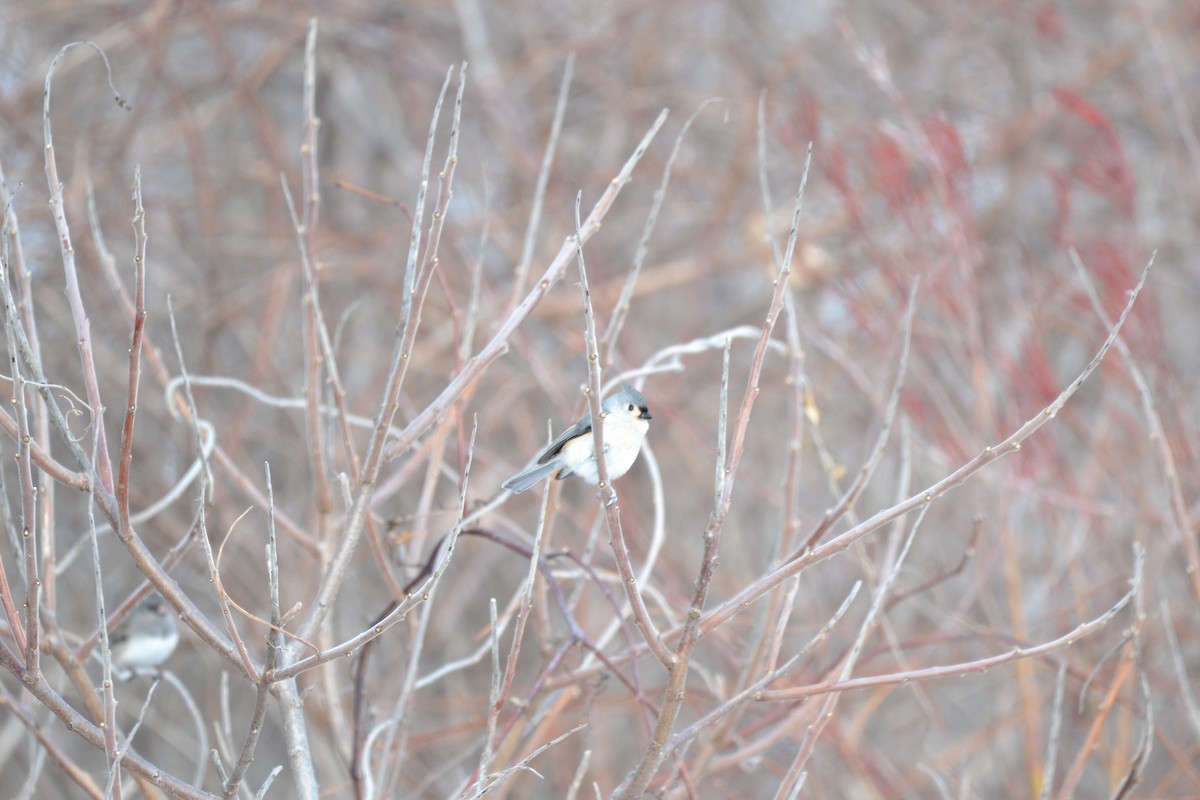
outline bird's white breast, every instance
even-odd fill
[[[179,637],[178,631],[172,630],[161,635],[147,635],[131,637],[114,648],[113,657],[114,662],[123,667],[136,669],[157,666],[170,657],[178,643]]]
[[[615,480],[627,472],[636,459],[647,432],[649,424],[647,420],[634,417],[622,412],[608,414],[604,420],[604,443],[606,454],[606,464],[610,480]],[[598,470],[594,455],[594,438],[590,432],[565,443],[560,454],[565,466],[589,483],[596,484],[599,480]]]

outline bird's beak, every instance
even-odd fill
[[[645,420],[649,420],[653,418],[651,414],[648,410],[643,409],[640,414],[640,418]]]

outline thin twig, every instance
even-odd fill
[[[1018,646],[999,654],[971,661],[921,668],[914,670],[843,680],[833,679],[801,687],[763,692],[759,699],[769,702],[788,702],[831,692],[842,692],[985,672],[991,668],[1018,660],[1041,656],[1070,645],[1103,628],[1129,604],[1135,595],[1135,590],[1142,580],[1143,554],[1140,550],[1136,554],[1132,580],[1133,588],[1102,614],[1077,626],[1064,635],[1037,645]]]
[[[1200,602],[1200,546],[1197,542],[1185,502],[1176,461],[1146,378],[1123,337],[1117,337],[1114,343],[1123,360],[1130,375],[1138,389],[1142,407],[1150,432],[1150,439],[1156,446],[1156,450],[1162,465],[1165,487],[1171,502],[1172,520],[1188,565],[1187,571],[1195,597]],[[1096,291],[1095,286],[1077,251],[1073,247],[1070,252],[1072,261],[1083,284],[1094,311],[1104,326],[1111,329],[1112,325]],[[1153,263],[1156,253],[1150,256],[1147,268]]]
[[[500,666],[499,647],[499,637],[496,601],[494,597],[489,600],[489,649],[491,653],[491,680],[489,690],[489,701],[486,730],[477,771],[481,784],[486,781],[492,756],[500,705],[502,675]]]
[[[2,227],[0,231],[0,285],[3,289],[5,304],[5,323],[9,362],[14,366],[12,399],[16,400],[16,387],[18,383],[16,350],[13,333],[17,326],[16,307],[11,294],[9,282],[10,278],[8,252],[9,224],[12,214],[6,200]],[[26,627],[21,621],[2,560],[0,560],[0,601],[3,605],[12,636],[19,650],[27,653]],[[6,492],[3,498],[6,529],[14,534],[13,547],[14,553],[31,550],[28,539],[24,537],[24,542],[16,539]],[[28,552],[26,558],[19,562],[28,597]],[[14,439],[18,444],[17,456],[21,456],[21,440],[14,435]],[[26,506],[22,501],[22,515]]]
[[[264,781],[259,790],[255,795],[255,800],[264,800],[269,789],[278,775],[283,769],[282,765],[276,765],[271,771],[268,776]]]
[[[1061,729],[1063,717],[1065,680],[1067,665],[1066,660],[1060,663],[1057,673],[1050,728],[1047,739],[1047,751],[1041,777],[1042,785],[1040,796],[1042,800],[1049,800],[1054,780],[1057,764],[1057,754],[1060,743]]]
[[[223,795],[228,798],[236,794],[253,759],[267,709],[267,699],[271,684],[265,679],[265,673],[275,668],[283,644],[280,599],[279,567],[274,516],[274,495],[269,462],[264,464],[264,477],[268,502],[267,541],[265,548],[269,597],[271,608],[271,626],[267,633],[268,645],[264,668],[264,677],[259,678],[254,709],[238,761],[234,765],[223,787]]]
[[[1149,682],[1143,660],[1141,632],[1146,620],[1143,586],[1139,583],[1134,601],[1134,621],[1131,627],[1131,635],[1132,659],[1136,670],[1144,717],[1144,721],[1139,742],[1124,778],[1112,794],[1112,800],[1124,800],[1142,780],[1145,768],[1152,751],[1155,734],[1154,710]]]
[[[109,777],[110,785],[106,789],[106,798],[110,795],[119,799],[122,795],[120,776],[121,761],[132,747],[132,743],[144,722],[145,716],[149,709],[152,698],[160,682],[160,678],[156,676],[148,688],[146,696],[140,707],[139,712],[125,739],[125,749],[117,749],[115,762]],[[143,785],[143,792],[147,791],[148,782],[139,776],[135,776]]]
[[[388,767],[394,763],[390,756],[395,731],[401,731],[400,751],[404,749],[407,733],[406,716],[419,672],[419,663],[432,610],[434,596],[442,576],[450,564],[458,538],[461,533],[474,454],[478,422],[477,417],[473,422],[467,453],[467,458],[461,480],[456,522],[449,535],[440,544],[437,565],[418,593],[422,604],[417,628],[409,642],[409,655],[405,677],[391,715],[386,722],[387,728],[379,784],[386,786]]]
[[[113,671],[108,639],[106,612],[103,590],[102,570],[99,546],[95,523],[94,489],[90,494],[87,508],[92,556],[92,570],[101,646],[102,674],[104,746],[107,770],[107,778],[104,795],[107,800],[110,796],[119,800],[123,797],[119,774],[119,734],[116,721],[116,703],[113,684]],[[94,459],[100,440],[99,435],[94,433],[92,443]],[[97,430],[101,425],[97,424],[92,427]]]
[[[21,549],[23,556],[23,575],[25,583],[25,619],[23,628],[19,623],[6,576],[3,581],[3,597],[15,641],[23,648],[25,664],[22,679],[27,683],[34,681],[40,674],[40,656],[42,633],[40,614],[43,584],[39,576],[38,552],[38,522],[31,456],[33,440],[30,430],[28,399],[17,353],[20,324],[10,290],[7,259],[4,260],[2,282],[5,298],[5,328],[11,375],[11,392],[10,403],[14,411],[15,421],[6,414],[0,417],[15,424],[13,438],[17,446],[18,489],[20,500]],[[3,233],[6,242],[10,208],[5,206]],[[92,424],[99,424],[94,415]]]
[[[944,569],[920,584],[903,592],[898,592],[892,595],[885,610],[888,611],[908,599],[924,593],[936,586],[962,573],[968,563],[975,554],[980,539],[983,531],[983,519],[982,515],[976,515],[973,522],[971,537],[956,565],[948,570]]]
[[[255,702],[247,732],[238,760],[225,778],[221,794],[226,798],[232,798],[237,794],[246,773],[253,760],[257,743],[260,735],[267,710],[267,700],[271,690],[271,684],[264,682],[258,684],[256,691]]]
[[[215,627],[193,624],[193,629],[236,665],[250,680],[256,680],[261,670],[247,651],[236,630],[226,593],[219,589],[220,579],[219,572],[207,530],[206,522],[211,480],[208,469],[203,469],[200,476],[200,494],[199,539],[208,566],[210,578],[218,589],[217,597],[226,625],[226,633],[231,637],[227,640],[215,638]],[[184,377],[184,394],[189,412],[197,453],[202,454],[205,449],[200,426],[195,422],[200,419],[191,388],[176,323],[171,297],[168,294],[167,301],[169,322],[181,373]],[[190,614],[182,614],[185,622],[196,618]],[[164,591],[164,596],[172,600],[171,593]],[[161,592],[164,587],[156,582]]]
[[[308,21],[305,45],[302,112],[303,120],[303,138],[300,150],[301,159],[302,211],[301,219],[297,219],[295,209],[285,183],[283,189],[296,232],[303,270],[305,296],[302,301],[304,322],[305,397],[308,402],[306,416],[311,476],[314,487],[319,541],[324,541],[330,527],[328,523],[333,507],[328,448],[319,408],[324,389],[321,372],[327,368],[335,400],[341,413],[344,444],[351,469],[356,472],[355,456],[345,423],[345,402],[320,302],[320,281],[316,239],[321,200],[319,175],[318,130],[321,122],[316,113],[316,51],[318,20],[314,17]]]
[[[587,723],[582,723],[540,746],[520,761],[491,777],[491,781],[481,782],[475,793],[468,800],[479,800],[495,786],[517,771],[528,770],[541,777],[537,772],[528,766],[534,759],[550,748],[581,730],[587,727]]]
[[[307,399],[298,397],[283,397],[271,395],[257,387],[232,377],[222,376],[189,375],[188,379],[193,387],[213,387],[229,389],[249,397],[267,407],[291,410],[304,410],[307,406]],[[346,413],[346,421],[350,426],[367,429],[375,425],[375,421],[369,417]],[[183,386],[183,376],[177,376],[168,381],[163,393],[169,404],[171,396]],[[320,414],[325,417],[338,417],[342,410],[336,405],[320,404],[319,409]],[[389,428],[389,435],[395,436],[401,433],[402,429],[393,426]]]
[[[35,463],[57,481],[67,486],[85,491],[90,480],[91,464],[79,441],[73,434],[44,373],[32,308],[34,304],[31,293],[30,276],[24,267],[20,241],[16,237],[16,216],[11,206],[13,198],[8,193],[5,185],[3,200],[5,207],[0,236],[3,240],[0,264],[4,271],[4,280],[0,282],[0,288],[3,292],[7,338],[13,339],[22,360],[34,378],[24,383],[37,387],[43,399],[44,408],[82,472],[74,473],[49,455],[48,423],[38,411],[38,439],[29,445]],[[20,441],[17,421],[7,413],[1,413],[0,426],[16,441]],[[10,264],[8,243],[10,236],[14,238],[15,245]],[[15,283],[20,296],[20,303],[14,298],[10,282]],[[52,557],[53,543],[47,542],[47,558]],[[47,491],[46,501],[52,500],[52,492]],[[4,176],[0,172],[0,184]]]
[[[568,54],[564,67],[550,132],[537,177],[520,257],[514,278],[511,306],[516,307],[524,291],[541,220],[546,188],[558,145],[566,109],[575,61],[575,53]]]
[[[50,193],[51,210],[55,221],[64,269],[65,289],[73,320],[80,353],[80,362],[89,405],[98,417],[103,407],[93,353],[89,319],[83,304],[75,263],[75,254],[63,201],[63,186],[59,179],[51,129],[50,116],[51,90],[54,72],[60,59],[76,46],[87,46],[97,52],[105,65],[107,81],[118,105],[128,111],[128,106],[113,84],[110,64],[104,51],[92,42],[76,41],[61,48],[51,63],[44,82],[43,125],[45,156],[45,171]],[[104,430],[100,425],[98,434],[96,478],[107,493],[113,493],[113,478]]]
[[[1188,667],[1179,643],[1167,598],[1165,592],[1160,595],[1160,614],[1166,634],[1166,638],[1172,662],[1179,684],[1181,697],[1195,735],[1200,739],[1200,705],[1198,705],[1188,672]]]
[[[133,196],[134,210],[132,224],[134,235],[135,310],[129,355],[129,372],[127,390],[127,400],[122,431],[116,487],[117,507],[121,528],[130,528],[129,494],[132,459],[134,426],[138,404],[138,393],[140,381],[143,334],[147,313],[145,307],[145,265],[147,237],[142,199],[140,166],[136,166],[134,174]]]
[[[568,789],[565,800],[575,800],[586,773],[587,774],[593,750],[585,748]]]
[[[902,568],[912,544],[931,505],[922,508],[913,522],[902,545],[878,587],[870,608],[861,625],[852,647],[843,661],[839,676],[840,681],[849,680],[868,636],[874,628],[888,596]],[[817,714],[815,721],[806,732],[800,748],[779,786],[776,797],[780,799],[793,796],[804,779],[805,768],[826,726],[833,717],[837,705],[841,697],[840,693],[832,693],[826,697]]]
[[[904,318],[902,346],[896,374],[873,448],[858,472],[855,479],[833,508],[826,511],[821,522],[803,544],[800,550],[809,550],[816,545],[833,524],[852,508],[854,503],[868,484],[881,460],[892,430],[899,405],[899,398],[907,376],[913,326],[920,282],[917,277],[910,287],[907,310]]]
[[[1126,655],[1120,662],[1108,692],[1098,707],[1096,716],[1083,739],[1082,743],[1057,795],[1058,800],[1069,800],[1075,796],[1078,785],[1088,761],[1094,756],[1099,742],[1100,735],[1115,705],[1118,695],[1128,679],[1133,665],[1131,643]]]
[[[1171,109],[1177,131],[1184,144],[1194,180],[1200,188],[1200,142],[1194,124],[1194,118],[1187,105],[1186,96],[1180,85],[1179,74],[1169,56],[1161,35],[1144,0],[1140,0],[1134,4],[1145,29],[1150,48],[1158,64],[1170,102]]]
[[[618,340],[631,307],[634,290],[648,254],[650,241],[664,202],[674,164],[682,149],[683,143],[693,123],[708,106],[719,103],[725,106],[725,120],[727,124],[729,111],[728,103],[718,98],[712,98],[703,102],[685,121],[676,137],[674,145],[664,166],[660,183],[653,196],[650,209],[647,213],[633,262],[599,344],[605,347],[603,366],[613,366]]]
[[[541,560],[541,549],[546,532],[546,521],[549,502],[550,488],[548,483],[543,493],[537,529],[533,538],[532,550],[526,579],[522,593],[504,672],[502,684],[493,705],[497,705],[507,698],[516,674],[518,658],[528,618],[533,606],[538,570]],[[490,736],[494,734],[493,729],[489,734],[489,746],[491,746]]]
[[[194,785],[202,785],[205,771],[206,760],[205,755],[208,751],[207,736],[207,724],[196,702],[188,688],[172,671],[163,669],[160,676],[176,690],[188,711],[194,725],[196,740],[196,755],[194,759],[195,769],[192,779]]]

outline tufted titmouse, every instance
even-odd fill
[[[605,457],[609,480],[615,480],[627,472],[636,459],[647,432],[651,417],[644,396],[626,383],[619,391],[604,399],[601,403]],[[586,415],[559,436],[539,454],[536,464],[505,481],[503,487],[515,493],[523,492],[555,471],[558,480],[577,474],[592,485],[599,482],[590,415]]]
[[[169,658],[179,641],[179,634],[175,618],[166,601],[159,594],[152,594],[140,603],[129,615],[109,636],[111,656],[114,672],[118,677],[125,679],[143,671],[153,671]]]

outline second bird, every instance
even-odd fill
[[[157,594],[152,594],[141,602],[119,626],[109,634],[109,641],[113,668],[118,677],[126,679],[144,671],[155,671],[173,652],[179,640],[179,631],[173,614],[164,598]]]
[[[614,480],[625,474],[636,460],[647,432],[651,416],[644,397],[638,390],[626,384],[619,390],[602,401],[605,460],[609,479]],[[515,493],[523,492],[556,471],[556,480],[576,475],[593,485],[599,482],[598,466],[595,457],[595,446],[590,415],[586,415],[546,447],[539,456],[536,464],[505,481],[503,487]]]

